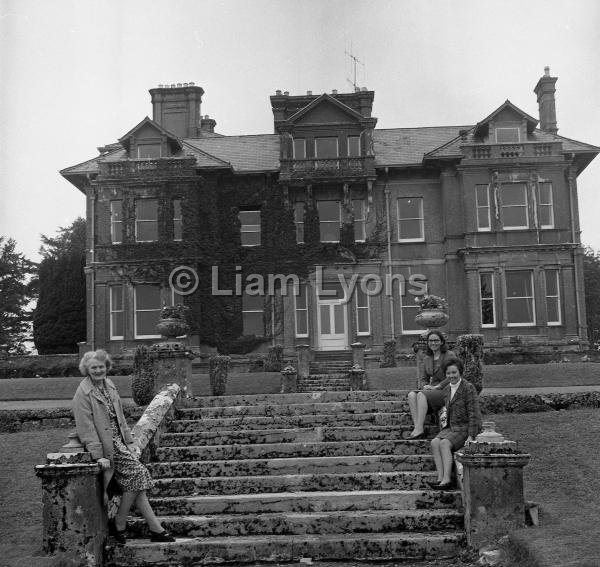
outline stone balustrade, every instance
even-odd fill
[[[524,142],[522,143],[500,144],[483,144],[463,145],[461,148],[465,154],[466,159],[480,160],[493,159],[491,160],[501,159],[534,158],[553,156],[559,156],[562,149],[562,142]]]

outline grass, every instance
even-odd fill
[[[484,367],[484,387],[511,388],[518,387],[600,385],[600,363],[589,363],[559,363],[516,365],[492,365]],[[0,380],[0,400],[63,399],[72,399],[81,377],[47,377],[45,378],[17,378]],[[275,393],[279,391],[280,383],[280,373],[262,373],[230,374],[227,386],[227,395],[258,393]],[[411,389],[415,387],[415,367],[399,367],[397,368],[374,369],[368,370],[369,389]],[[208,374],[193,374],[192,379],[192,390],[195,395],[211,395]],[[123,397],[131,397],[130,376],[117,376],[112,378]]]
[[[536,564],[529,560],[518,567],[598,567],[600,554],[600,461],[597,457],[597,447],[600,436],[600,413],[595,408],[531,414],[510,414],[485,416],[496,422],[497,429],[511,439],[518,440],[521,449],[532,454],[531,460],[524,470],[526,499],[536,501],[541,506],[540,527],[518,530],[514,535],[520,541],[525,541],[536,559]],[[34,556],[41,546],[41,520],[40,483],[33,473],[33,466],[42,461],[46,452],[63,444],[66,430],[53,430],[7,434],[0,434],[0,450],[3,457],[2,482],[0,486],[0,560],[0,567],[31,567],[48,565],[43,558]]]

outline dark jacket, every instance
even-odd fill
[[[453,431],[467,432],[469,436],[474,437],[480,432],[482,420],[477,392],[474,386],[463,378],[452,400],[450,400],[451,390],[449,385],[445,390],[445,403],[447,410],[447,425]]]
[[[420,378],[419,388],[421,388],[427,384],[434,386],[440,385],[440,389],[446,386],[449,382],[443,373],[442,367],[446,361],[457,358],[456,354],[450,350],[444,353],[441,353],[438,360],[438,364],[434,366],[434,361],[432,356],[426,355],[423,362],[422,371]]]

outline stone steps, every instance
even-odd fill
[[[270,459],[292,457],[317,457],[361,455],[402,454],[413,454],[426,450],[429,444],[426,440],[403,440],[340,441],[284,443],[268,443],[249,445],[210,445],[175,447],[161,447],[156,450],[155,457],[157,462],[174,461],[219,460],[254,459]]]
[[[254,430],[295,428],[336,426],[341,427],[352,428],[358,425],[363,426],[408,426],[412,422],[408,413],[384,412],[355,414],[347,412],[341,412],[337,414],[315,414],[291,416],[245,416],[224,418],[186,419],[173,420],[170,425],[170,432],[212,431],[220,431],[238,428],[238,430]]]
[[[201,445],[250,444],[331,441],[372,440],[406,439],[412,430],[412,425],[396,426],[328,427],[287,428],[289,429],[278,428],[245,430],[180,431],[161,435],[160,443],[162,447]]]
[[[349,473],[354,472],[392,472],[398,470],[413,470],[430,471],[434,469],[432,456],[427,455],[361,455],[357,456],[293,458],[194,461],[154,463],[147,465],[154,478],[171,477],[177,478],[188,477],[201,477],[216,476],[220,477],[281,475],[292,474],[317,474],[337,472]]]
[[[210,565],[227,563],[278,562],[298,561],[307,557],[316,560],[333,559],[337,561],[364,560],[422,560],[452,558],[465,543],[464,533],[455,531],[429,532],[395,532],[360,534],[307,534],[299,536],[280,535],[229,537],[182,538],[174,543],[153,543],[143,539],[129,541],[123,546],[114,546],[108,550],[107,562],[115,567],[135,566],[140,567],[155,566]]]
[[[338,491],[292,492],[245,494],[161,497],[151,498],[151,503],[156,513],[162,515],[252,514],[279,512],[299,512],[381,510],[415,510],[447,508],[457,508],[460,504],[459,492],[444,492],[429,490],[373,490],[363,491],[354,491]]]
[[[149,493],[153,496],[176,496],[208,494],[250,494],[255,493],[334,491],[367,490],[425,490],[429,488],[428,482],[435,479],[435,473],[427,471],[409,471],[344,473],[241,476],[227,477],[206,477],[158,478]]]
[[[151,543],[147,538],[147,528],[140,518],[131,519],[129,527],[134,538],[121,548],[109,544],[107,566],[248,564],[298,561],[304,557],[342,562],[387,560],[436,559],[456,556],[465,542],[460,494],[458,490],[443,492],[431,490],[428,483],[436,478],[428,440],[406,440],[411,429],[405,391],[365,392],[322,392],[202,398],[187,400],[162,435],[148,467],[156,482],[148,495],[163,524],[179,538],[172,544]]]
[[[263,404],[257,405],[209,407],[180,409],[179,416],[184,419],[191,419],[262,416],[295,416],[299,415],[347,412],[355,414],[360,413],[385,412],[408,412],[408,403],[404,400],[371,400],[373,401],[325,402],[293,403],[280,405],[274,404]]]
[[[218,537],[268,535],[341,534],[412,531],[423,531],[428,529],[434,531],[461,529],[463,522],[463,516],[453,509],[437,509],[433,510],[377,510],[310,512],[277,512],[252,514],[190,515],[165,516],[159,517],[162,525],[177,537]],[[146,522],[139,517],[127,527],[134,537],[150,537]]]

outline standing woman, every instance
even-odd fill
[[[452,488],[452,476],[453,459],[452,452],[461,448],[467,440],[473,441],[481,429],[481,415],[477,392],[473,385],[462,378],[464,370],[462,361],[458,360],[447,361],[444,367],[445,375],[449,383],[445,390],[445,404],[447,411],[447,423],[444,427],[431,442],[431,447],[437,473],[437,482],[430,483],[433,488],[441,490]]]
[[[80,372],[86,377],[81,382],[73,398],[73,412],[75,417],[77,433],[86,448],[102,467],[105,491],[112,478],[122,492],[121,504],[115,517],[109,521],[109,532],[120,545],[125,543],[126,522],[130,509],[134,502],[149,526],[151,542],[172,542],[176,539],[163,528],[150,506],[146,492],[153,485],[150,473],[138,458],[139,451],[124,417],[121,400],[115,385],[107,376],[112,364],[110,357],[103,349],[85,353],[79,365]]]
[[[414,427],[408,439],[419,439],[425,436],[424,429],[425,416],[429,413],[437,414],[444,404],[444,396],[443,389],[449,381],[445,378],[443,367],[448,360],[456,359],[454,352],[447,349],[446,340],[440,331],[432,330],[427,334],[426,339],[427,344],[422,373],[419,377],[418,383],[419,391],[411,391],[408,395],[408,402]]]

